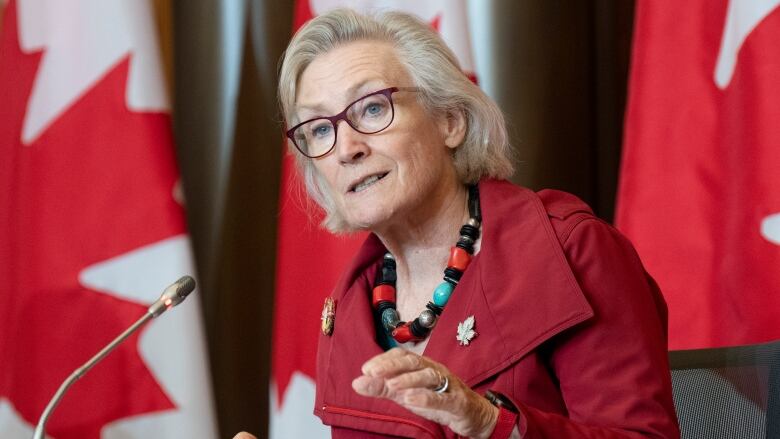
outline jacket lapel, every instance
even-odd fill
[[[483,226],[481,250],[465,273],[432,334],[424,355],[443,363],[472,387],[511,365],[548,339],[566,329],[592,317],[593,313],[573,275],[541,201],[534,192],[502,181],[488,180],[480,183],[480,195],[483,213]],[[477,336],[466,346],[460,345],[456,338],[458,324],[471,315],[475,316]]]
[[[369,359],[383,352],[382,348],[376,343],[374,322],[369,299],[369,294],[378,265],[385,250],[376,236],[371,235],[364,244],[352,265],[336,289],[336,316],[334,330],[330,337],[321,335],[318,353],[317,405],[314,412],[328,425],[405,437],[443,437],[443,430],[439,424],[420,418],[389,400],[364,397],[353,391],[351,381],[361,375],[361,367]],[[344,294],[338,295],[343,290]]]

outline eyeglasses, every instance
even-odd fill
[[[356,131],[363,134],[376,134],[388,128],[394,120],[394,108],[392,94],[401,91],[418,91],[417,87],[393,87],[369,93],[351,103],[339,114],[329,117],[319,117],[305,121],[288,130],[286,134],[300,152],[308,158],[319,158],[332,151],[336,143],[338,124],[339,120],[344,120]]]

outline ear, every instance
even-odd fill
[[[450,148],[454,149],[461,145],[465,139],[467,127],[466,114],[462,111],[456,111],[454,112],[446,112],[440,120],[440,129],[444,139],[445,145]]]

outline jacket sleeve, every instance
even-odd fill
[[[615,229],[591,215],[576,215],[566,220],[567,226],[559,235],[566,256],[580,285],[595,313],[593,318],[553,338],[545,348],[548,353],[549,367],[557,379],[569,416],[548,413],[519,403],[518,427],[524,439],[549,438],[680,438],[673,402],[667,353],[666,306],[654,281],[648,276],[631,244]]]

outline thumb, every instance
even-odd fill
[[[233,439],[257,439],[255,436],[249,433],[245,432],[239,432],[239,433],[235,435]]]

